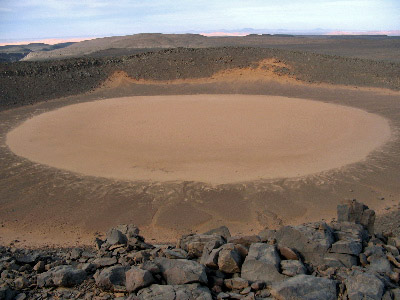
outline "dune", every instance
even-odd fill
[[[38,163],[87,175],[134,181],[142,180],[163,181],[185,180],[206,182],[216,184],[272,178],[302,176],[341,167],[365,159],[370,152],[382,145],[390,138],[390,128],[386,119],[359,109],[309,100],[276,96],[230,95],[182,95],[178,96],[140,96],[109,99],[71,105],[33,117],[11,131],[7,134],[7,145],[16,154]]]

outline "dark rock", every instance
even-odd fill
[[[16,294],[7,284],[4,284],[0,285],[0,299],[3,300],[14,300],[15,294]]]
[[[241,277],[249,281],[255,281],[259,280],[264,281],[268,283],[282,280],[286,277],[279,273],[280,258],[277,250],[275,246],[262,243],[255,243],[250,246],[249,253],[245,260],[242,267],[241,273]]]
[[[248,281],[242,278],[238,277],[239,278],[226,279],[224,280],[224,284],[228,289],[233,290],[240,290],[248,287],[249,285]]]
[[[224,226],[220,226],[220,227],[213,229],[210,230],[204,233],[204,235],[215,235],[224,237],[226,240],[231,237],[231,234],[228,228],[229,227]]]
[[[236,250],[234,244],[228,244],[222,245],[221,249],[218,254],[218,266],[219,270],[225,273],[235,273],[240,272],[240,269],[242,262],[241,256],[239,254]]]
[[[85,280],[87,276],[86,272],[82,270],[73,268],[72,266],[67,265],[58,266],[53,268],[48,271],[37,276],[37,285],[40,287],[46,287],[57,286],[70,287],[81,284]]]
[[[116,227],[116,229],[120,231],[122,233],[127,236],[128,239],[138,236],[140,232],[139,228],[132,224],[124,224]]]
[[[294,276],[304,274],[306,274],[306,269],[305,267],[300,261],[296,260],[282,260],[281,263],[282,274],[293,277]]]
[[[303,300],[319,299],[330,300],[336,300],[337,296],[336,283],[332,280],[324,278],[320,278],[308,275],[299,275],[279,283],[277,283],[272,286],[271,293],[275,298],[282,300],[290,300],[294,299]]]
[[[115,228],[113,228],[107,233],[106,238],[106,243],[109,245],[123,244],[126,245],[128,241],[128,240],[125,234],[122,233],[122,232]]]
[[[173,259],[161,258],[157,258],[153,261],[160,267],[161,274],[169,285],[177,285],[182,284],[193,283],[197,282],[205,284],[208,282],[206,272],[204,266],[194,261],[187,260]]]
[[[104,267],[111,266],[117,264],[117,260],[116,257],[101,257],[103,258],[98,258],[93,261],[92,263],[96,265],[98,267]]]
[[[146,287],[150,285],[154,282],[154,278],[150,272],[136,267],[132,267],[131,269],[126,272],[126,288],[128,292],[135,292],[140,289]]]
[[[205,245],[211,242],[215,243],[224,244],[225,242],[224,238],[220,236],[212,235],[205,235],[192,234],[184,236],[178,241],[177,247],[182,249],[188,252],[189,256],[197,258],[202,256]]]
[[[350,268],[353,266],[357,265],[358,261],[356,256],[351,255],[347,254],[335,253],[327,253],[324,258],[324,262],[327,266],[336,268],[345,267]]]
[[[228,239],[228,243],[239,244],[240,244],[248,248],[249,248],[251,244],[255,243],[259,243],[261,240],[259,236],[257,235],[252,235],[250,236],[235,236],[231,237]]]
[[[31,254],[27,254],[17,255],[15,257],[16,261],[21,264],[35,264],[39,257],[39,254],[37,253],[29,253]]]
[[[392,271],[391,265],[389,261],[389,260],[384,257],[378,257],[378,258],[371,260],[370,263],[369,269],[375,272],[390,274]]]
[[[185,259],[188,257],[188,253],[185,250],[181,249],[163,249],[162,251],[164,255],[166,258],[175,259]]]
[[[198,284],[172,285],[160,285],[154,284],[149,287],[140,290],[137,295],[138,299],[143,300],[189,300],[193,299],[200,300],[213,300],[209,289]]]
[[[372,299],[379,300],[382,298],[384,290],[384,283],[378,278],[374,275],[369,273],[357,273],[348,277],[346,281],[346,286],[349,300],[355,300]]]
[[[126,281],[126,277],[125,273],[126,271],[126,267],[120,266],[114,266],[103,269],[101,272],[95,274],[94,279],[95,277],[96,285],[104,290],[114,290],[115,285],[116,286],[125,286]]]
[[[325,254],[331,246],[334,241],[334,237],[332,229],[325,223],[321,222],[322,223],[313,223],[296,226],[287,226],[283,227],[277,231],[277,240],[279,245],[293,249],[298,252],[304,257],[305,261],[313,264],[314,265],[318,265],[323,263],[323,258]]]
[[[352,222],[363,225],[371,234],[374,232],[375,212],[371,210],[365,205],[355,200],[350,200],[343,204],[337,206],[337,210],[338,218],[338,222]]]
[[[362,245],[361,243],[356,241],[340,240],[332,244],[331,250],[329,251],[336,253],[349,254],[357,256],[361,253],[362,249]]]
[[[34,269],[37,273],[41,273],[45,271],[45,265],[44,261],[40,261],[39,262],[38,261],[34,267],[33,266],[33,271]]]
[[[29,286],[29,281],[24,277],[18,277],[18,278],[14,280],[14,287],[18,290],[24,289],[25,288]]]

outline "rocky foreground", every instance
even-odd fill
[[[19,249],[12,247],[0,247],[0,299],[160,299],[164,300],[203,299],[356,299],[400,299],[399,277],[400,273],[400,236],[395,236],[390,232],[374,233],[375,211],[354,200],[338,206],[338,221],[330,224],[319,222],[293,226],[285,226],[278,230],[265,230],[254,236],[231,236],[227,227],[221,227],[202,234],[193,234],[182,236],[176,245],[149,245],[139,233],[139,229],[133,225],[122,225],[112,229],[107,233],[106,240],[95,239],[95,247],[88,249],[69,249],[37,250]]]

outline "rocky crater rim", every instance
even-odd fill
[[[38,163],[87,175],[126,180],[149,180],[162,181],[187,180],[208,182],[217,184],[252,180],[302,176],[341,167],[365,159],[369,153],[386,143],[390,139],[391,133],[388,121],[382,117],[359,109],[302,99],[273,96],[231,95],[181,95],[177,96],[144,96],[117,98],[71,105],[33,117],[8,133],[6,143],[14,153]]]

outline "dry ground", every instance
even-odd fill
[[[400,187],[398,180],[400,173],[400,142],[399,138],[400,120],[400,93],[392,90],[338,86],[323,84],[305,84],[289,76],[272,76],[266,67],[266,72],[251,70],[236,69],[229,71],[223,76],[216,74],[206,79],[167,81],[138,81],[119,74],[94,92],[0,112],[0,145],[0,194],[1,204],[0,217],[2,224],[0,231],[1,243],[8,243],[16,239],[25,245],[62,244],[89,243],[96,232],[102,232],[114,225],[124,223],[134,223],[142,229],[144,236],[160,241],[174,239],[176,235],[193,231],[203,231],[219,225],[227,225],[233,233],[252,234],[265,227],[273,228],[286,224],[295,224],[324,218],[328,220],[335,216],[337,203],[347,198],[356,198],[379,211],[398,204],[400,197]],[[343,167],[300,177],[257,180],[236,183],[214,184],[195,181],[160,182],[156,181],[123,181],[83,175],[50,167],[21,158],[12,153],[5,143],[7,133],[30,117],[71,104],[124,96],[165,95],[185,95],[190,94],[243,94],[281,96],[292,98],[300,98],[353,107],[378,115],[388,120],[392,133],[391,139],[382,147],[370,153],[366,159]],[[346,142],[352,144],[357,148],[357,140],[351,140]]]

